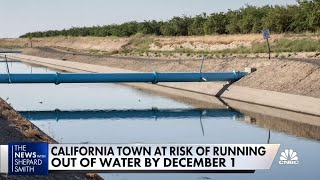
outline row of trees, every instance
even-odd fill
[[[111,36],[125,37],[134,35],[138,33],[149,35],[181,36],[198,35],[227,34],[235,34],[256,33],[260,32],[263,28],[268,28],[273,32],[277,33],[292,32],[296,33],[309,31],[314,32],[320,30],[320,0],[300,0],[296,5],[280,6],[268,6],[259,7],[248,5],[245,7],[238,10],[230,10],[227,12],[215,13],[208,15],[204,13],[193,17],[186,16],[178,17],[174,17],[167,21],[150,21],[138,22],[134,21],[125,23],[119,25],[115,24],[103,26],[83,27],[74,27],[70,29],[59,30],[53,30],[41,32],[34,32],[23,35],[20,37],[41,37],[64,36],[96,36],[100,37]]]

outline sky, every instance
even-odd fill
[[[105,25],[115,23],[120,23],[130,21],[157,20],[167,20],[174,16],[189,15],[196,15],[204,12],[208,14],[216,12],[224,12],[230,9],[234,10],[242,7],[247,4],[260,6],[269,4],[272,5],[278,4],[280,5],[295,4],[297,0],[0,0],[0,38],[17,37],[28,32],[48,30],[60,30],[66,28],[99,25]]]

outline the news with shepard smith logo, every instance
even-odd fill
[[[9,159],[8,157],[9,162],[8,171],[9,175],[48,175],[48,144],[46,143],[11,143],[8,145],[9,149]]]

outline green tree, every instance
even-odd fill
[[[295,17],[291,14],[289,14],[289,9],[283,6],[278,6],[278,5],[273,8],[270,8],[267,13],[264,19],[263,20],[263,26],[264,28],[268,28],[272,31],[278,33],[289,32],[291,24],[293,23],[293,18]]]
[[[114,24],[102,26],[82,27],[73,27],[69,29],[64,29],[60,31],[54,30],[39,32],[32,32],[24,34],[20,37],[28,38],[30,36],[35,38],[40,37],[65,36],[97,36],[101,37],[110,36],[116,36],[123,37],[132,36],[138,33],[149,35],[156,35],[177,36],[223,34],[248,33],[255,33],[260,32],[262,28],[267,28],[276,33],[293,32],[297,33],[311,31],[311,32],[320,31],[320,0],[299,0],[296,5],[280,6],[267,6],[259,7],[247,5],[239,10],[228,10],[228,12],[214,13],[208,16],[204,13],[193,17],[186,16],[178,17],[174,17],[167,21],[147,21],[139,22],[133,21],[120,24]]]
[[[226,15],[223,13],[214,13],[210,15],[204,25],[204,30],[206,35],[219,34],[224,34],[228,31],[226,30],[227,20]]]
[[[228,22],[226,26],[226,32],[230,34],[234,34],[242,32],[241,31],[239,25],[239,21],[242,17],[241,13],[239,12],[241,11],[235,11],[229,10],[226,14],[227,22]]]
[[[192,23],[190,25],[188,35],[203,35],[205,34],[205,30],[204,25],[206,23],[207,19],[207,15],[204,13],[201,15],[199,15],[193,18],[192,19]]]
[[[260,8],[253,6],[248,5],[244,8],[240,9],[241,19],[239,19],[238,24],[241,33],[255,33],[259,32],[263,29],[262,24],[262,19],[266,14],[266,9],[268,8]]]
[[[189,31],[190,24],[192,23],[191,18],[186,16],[182,16],[184,17],[174,17],[166,23],[163,23],[161,27],[161,32],[163,35],[174,36],[187,36]]]

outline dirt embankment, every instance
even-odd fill
[[[203,71],[242,71],[247,67],[253,67],[257,68],[257,71],[237,82],[236,85],[254,88],[300,95],[302,95],[320,98],[320,61],[315,59],[312,60],[308,59],[285,60],[273,59],[269,60],[264,58],[226,58],[224,59],[209,59],[205,60]],[[49,48],[42,48],[38,49],[25,49],[23,53],[30,55],[50,58],[61,59],[68,61],[73,61],[92,64],[114,67],[137,71],[156,71],[160,72],[169,71],[189,71],[194,72],[200,69],[201,60],[179,60],[144,58],[113,57],[111,56],[100,56],[81,54],[71,53]]]
[[[10,142],[26,141],[31,142],[43,142],[56,143],[56,141],[44,133],[38,128],[35,126],[29,121],[24,118],[18,113],[8,104],[3,100],[0,97],[0,125],[1,129],[0,144],[7,144]]]
[[[35,47],[57,47],[61,48],[77,50],[100,51],[111,52],[117,50],[118,50],[124,45],[128,43],[129,39],[127,38],[111,38],[86,37],[50,37],[46,38],[33,38],[32,41],[32,46]],[[4,39],[0,39],[0,45],[3,47],[30,47],[31,45],[31,41],[27,38],[8,38]]]
[[[150,36],[144,36],[138,34],[134,36],[121,38],[117,37],[60,37],[34,38],[31,40],[27,38],[12,38],[0,39],[0,47],[6,48],[29,47],[35,47],[39,48],[44,47],[53,47],[72,52],[84,52],[97,55],[114,55],[132,57],[143,57],[166,58],[174,59],[197,58],[201,57],[203,53],[208,57],[268,57],[266,44],[261,34],[227,35],[198,36],[178,37]],[[272,52],[272,57],[281,58],[291,57],[298,58],[320,58],[319,49],[320,35],[314,33],[304,34],[274,34],[270,40]]]
[[[0,98],[0,144],[7,144],[11,142],[40,142],[57,143],[56,141],[41,131],[39,128],[35,126],[29,121],[24,118],[11,107],[10,105]],[[79,180],[80,179],[97,179],[101,178],[94,174],[82,174],[52,174],[46,177],[42,176],[12,176],[0,175],[0,179],[20,179],[24,180],[39,179],[64,179],[68,180],[75,179]]]
[[[188,48],[196,50],[213,49],[220,49],[233,48],[241,45],[244,46],[250,46],[252,42],[260,42],[263,40],[260,34],[251,34],[247,35],[227,35],[205,36],[177,37],[160,37],[154,36],[140,37],[129,37],[125,38],[111,37],[57,37],[37,38],[33,38],[32,43],[33,47],[52,47],[67,48],[84,51],[85,50],[89,50],[96,51],[94,50],[110,52],[116,50],[121,50],[122,47],[128,45],[139,38],[153,40],[150,43],[150,50],[174,50],[177,48]],[[31,47],[31,41],[27,38],[5,38],[0,40],[0,44],[5,47]],[[277,35],[273,38],[276,39],[283,38],[284,35]]]

